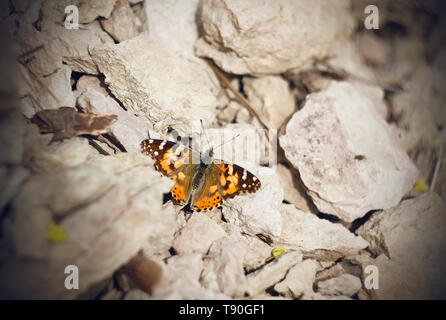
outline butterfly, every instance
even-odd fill
[[[171,178],[175,183],[170,192],[174,203],[178,205],[185,205],[190,203],[190,207],[194,212],[207,211],[223,204],[226,199],[234,198],[237,195],[245,193],[255,193],[261,186],[261,182],[256,176],[247,170],[237,165],[227,163],[213,158],[213,148],[211,148],[203,155],[200,153],[199,161],[192,161],[192,150],[182,144],[166,140],[152,139],[147,139],[140,143],[141,151],[145,154],[150,155],[155,162],[155,169],[164,175]]]

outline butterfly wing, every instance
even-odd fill
[[[234,164],[223,163],[218,161],[214,161],[207,173],[202,187],[193,195],[191,208],[195,211],[199,211],[210,210],[223,204],[224,200],[232,198],[241,193],[255,193],[261,186],[260,180],[255,175],[243,168]]]
[[[186,148],[184,145],[170,141],[155,139],[148,139],[141,142],[141,149],[143,153],[151,156],[155,163],[155,169],[159,171],[163,174],[173,179],[175,183],[171,190],[171,195],[177,204],[182,205],[188,202],[192,190],[191,185],[195,165],[191,163],[191,154],[190,149]]]
[[[237,195],[241,193],[254,193],[261,187],[261,183],[259,179],[253,174],[246,169],[234,164],[230,164],[219,161],[215,161],[215,165],[219,168],[219,182],[221,186],[224,199],[233,198]]]

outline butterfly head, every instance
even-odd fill
[[[200,158],[202,164],[209,165],[213,160],[214,151],[212,146],[208,151],[201,156],[201,160]]]

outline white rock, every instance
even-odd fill
[[[228,222],[237,224],[241,228],[242,232],[252,235],[258,235],[260,234],[270,240],[278,240],[282,230],[282,218],[280,214],[280,208],[283,198],[283,191],[278,180],[278,177],[272,169],[264,167],[257,167],[254,169],[247,167],[261,182],[262,186],[256,193],[238,196],[233,199],[227,200],[223,208],[223,215]]]
[[[116,0],[97,0],[93,1],[82,1],[82,2],[79,8],[79,23],[88,23],[94,21],[98,17],[109,18],[113,10]]]
[[[324,295],[336,295],[351,296],[355,294],[360,290],[362,286],[360,278],[354,276],[350,274],[343,274],[343,275],[323,281],[319,281],[317,284],[317,291]]]
[[[119,44],[111,44],[100,47],[96,47],[91,51],[93,59],[105,77],[105,81],[114,95],[128,110],[145,116],[154,123],[161,122],[164,127],[171,126],[180,131],[191,132],[191,123],[196,123],[196,130],[199,130],[199,119],[202,119],[205,125],[211,123],[215,118],[215,113],[217,102],[210,84],[209,77],[192,62],[170,51],[168,46],[161,41],[143,34]]]
[[[312,210],[310,207],[311,199],[307,196],[303,185],[298,176],[297,170],[293,168],[289,168],[279,163],[277,167],[276,166],[276,171],[280,181],[280,183],[284,191],[284,200],[288,201],[299,209],[305,212],[311,212]]]
[[[351,84],[340,82],[334,82],[324,91],[307,96],[304,108],[296,113],[287,125],[286,134],[280,137],[280,144],[285,151],[285,156],[299,171],[303,182],[308,189],[308,193],[320,211],[336,215],[343,220],[350,222],[373,209],[389,208],[397,204],[405,193],[411,189],[417,175],[417,170],[387,125],[374,108],[370,100]]]
[[[111,115],[113,114],[118,116],[118,120],[113,123],[110,127],[110,132],[114,134],[114,135],[125,148],[128,153],[141,153],[140,146],[140,142],[148,137],[149,128],[150,128],[149,124],[141,118],[123,109],[116,100],[108,95],[106,95],[94,88],[88,88],[78,97],[78,104],[85,112],[107,115]]]
[[[243,295],[245,290],[245,276],[243,268],[243,259],[245,255],[244,248],[243,246],[231,240],[225,238],[213,242],[207,254],[204,258],[204,265],[200,281],[204,287],[224,294],[233,297],[239,297]]]
[[[289,269],[302,261],[302,254],[297,251],[290,251],[283,254],[271,262],[267,264],[265,264],[262,268],[247,275],[246,289],[247,293],[251,296],[255,296],[261,293],[266,289],[278,282],[282,280],[287,273]]]
[[[0,119],[0,143],[4,151],[0,153],[0,165],[20,165],[22,162],[24,150],[23,143],[26,132],[26,124],[25,120],[21,114],[17,112],[10,112]]]
[[[127,154],[120,154],[113,156],[97,156],[96,160],[74,168],[59,169],[51,173],[39,174],[29,178],[20,192],[14,199],[4,230],[10,254],[0,265],[1,273],[2,296],[13,298],[23,297],[42,298],[74,298],[86,290],[89,286],[110,276],[114,271],[137,253],[144,243],[157,241],[174,233],[174,211],[161,210],[162,194],[168,190],[171,184],[168,179],[161,177],[149,166],[152,161],[146,157]],[[63,285],[66,275],[62,272],[69,263],[77,266],[82,277],[79,290],[66,290]],[[69,240],[62,243],[48,242],[47,229],[54,218],[54,214],[58,214],[58,224],[66,231]],[[69,211],[69,215],[60,215]],[[170,225],[170,231],[165,229]],[[30,260],[36,257],[40,260]]]
[[[16,167],[8,168],[5,166],[1,166],[0,169],[0,211],[4,208],[16,194],[19,190],[22,184],[29,174],[29,171],[23,167]]]
[[[303,1],[285,0],[260,3],[254,0],[240,2],[233,0],[216,1],[208,0],[203,2],[199,15],[202,21],[203,35],[196,43],[196,50],[198,55],[212,58],[222,69],[230,73],[243,74],[279,74],[291,68],[302,66],[307,63],[313,58],[321,58],[329,54],[331,49],[337,41],[349,37],[353,27],[353,21],[350,16],[348,6],[348,1],[331,2],[321,1]]]
[[[315,260],[311,259],[307,259],[297,264],[290,269],[283,280],[275,285],[274,290],[283,295],[287,297],[294,298],[301,298],[304,296],[311,296],[314,294],[313,287],[316,272],[320,269],[320,264]]]
[[[109,95],[107,91],[106,87],[97,76],[89,75],[82,75],[84,76],[80,77],[76,83],[76,89],[74,92],[77,98],[85,91],[88,89],[93,89],[101,93],[105,96]]]
[[[242,250],[244,251],[243,264],[244,269],[248,272],[259,267],[264,263],[267,258],[271,256],[272,247],[257,237],[250,236],[245,234],[242,234],[239,226],[229,223],[225,223],[221,225],[230,239],[242,246]]]
[[[412,199],[403,201],[397,207],[384,211],[375,213],[357,232],[370,242],[370,249],[376,254],[380,254],[377,259],[363,263],[363,269],[369,264],[375,265],[379,272],[379,290],[372,290],[378,299],[436,299],[446,296],[446,283],[444,279],[444,275],[446,256],[446,207],[444,202],[437,194],[429,192]]]
[[[44,22],[42,26],[42,36],[48,39],[48,40],[45,44],[49,51],[56,55],[60,55],[65,63],[74,71],[92,74],[97,74],[98,72],[97,68],[92,59],[89,51],[96,46],[102,45],[105,43],[113,43],[113,41],[107,34],[94,24],[84,29],[65,29],[65,28],[49,22]]]
[[[109,19],[101,20],[101,24],[106,31],[118,42],[121,42],[132,38],[137,35],[137,28],[134,14],[127,1],[128,0],[119,0],[116,4],[114,9]]]
[[[336,260],[341,257],[355,254],[360,250],[365,248],[369,245],[362,237],[356,236],[340,224],[336,224],[319,218],[314,214],[303,212],[292,205],[284,204],[280,207],[283,221],[282,226],[282,232],[279,240],[273,245],[297,249],[301,251],[305,256],[314,257],[323,260]]]
[[[290,116],[295,112],[296,106],[294,96],[289,89],[289,83],[282,78],[277,76],[265,76],[267,77],[255,78],[243,77],[244,90],[252,106],[261,118],[263,122],[267,123],[268,127],[277,129],[281,127]]]
[[[226,235],[223,229],[218,224],[202,213],[194,213],[190,218],[185,227],[182,228],[175,237],[172,246],[178,254],[184,254],[196,252],[205,253],[207,252],[212,242]]]
[[[64,65],[54,73],[45,78],[41,78],[39,84],[37,84],[36,88],[32,94],[34,97],[36,102],[35,111],[38,111],[46,109],[57,109],[61,107],[75,107],[75,98],[71,86],[71,75],[72,71],[68,66]]]

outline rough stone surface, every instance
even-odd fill
[[[379,271],[379,290],[372,290],[378,299],[434,299],[446,296],[446,284],[443,273],[446,259],[446,214],[446,207],[443,200],[436,194],[428,192],[413,199],[406,200],[396,207],[385,211],[375,213],[357,232],[369,241],[371,251],[380,256],[375,260],[367,263],[363,263],[363,267],[370,263],[376,265]]]
[[[279,74],[291,68],[301,66],[307,63],[313,58],[321,58],[329,54],[329,50],[336,42],[349,36],[353,27],[353,22],[348,13],[348,1],[341,1],[334,3],[323,1],[303,1],[285,0],[260,3],[254,0],[241,2],[233,0],[215,1],[208,0],[203,2],[199,15],[202,21],[203,35],[196,43],[196,50],[198,55],[212,58],[225,72],[240,74]]]
[[[277,176],[272,169],[260,167],[253,169],[246,167],[261,180],[262,186],[256,193],[242,196],[227,201],[223,208],[223,215],[228,222],[237,224],[243,232],[252,235],[256,235],[260,234],[271,240],[277,240],[281,234],[282,228],[282,218],[280,214],[280,206],[283,199],[283,191],[279,183]]]
[[[275,245],[282,246],[286,248],[294,248],[300,250],[305,256],[314,257],[323,260],[336,260],[341,257],[355,254],[360,250],[365,248],[369,245],[362,237],[356,236],[340,224],[336,224],[319,218],[314,214],[303,212],[292,205],[283,204],[281,207],[282,221],[282,232],[279,239]]]
[[[317,291],[324,295],[335,295],[352,296],[360,290],[362,286],[361,281],[359,278],[349,274],[344,274],[337,277],[322,281],[317,282]]]
[[[137,29],[136,22],[136,18],[134,14],[127,1],[128,0],[120,0],[116,2],[115,7],[109,19],[101,20],[101,25],[103,26],[104,30],[108,32],[117,42],[121,42],[130,39],[134,37],[138,34]]]
[[[120,266],[139,251],[143,243],[157,241],[173,231],[174,212],[160,209],[162,193],[168,190],[171,183],[148,166],[151,161],[141,156],[122,154],[113,156],[101,156],[75,168],[62,168],[50,173],[42,173],[30,177],[13,201],[12,210],[3,224],[5,242],[13,253],[1,266],[1,279],[2,295],[6,294],[5,298],[74,298],[79,292],[83,292],[91,285],[107,278]],[[66,276],[63,272],[65,266],[70,264],[77,265],[83,278],[79,283],[79,291],[67,290],[62,285]],[[57,218],[59,224],[67,233],[69,239],[61,243],[48,241],[47,234],[48,227]]]
[[[241,246],[240,250],[244,252],[243,262],[243,266],[245,270],[250,271],[260,267],[271,254],[272,247],[257,237],[248,235],[241,233],[241,230],[239,226],[229,223],[225,223],[221,225],[230,239],[237,243]]]
[[[141,118],[123,109],[116,100],[109,96],[104,94],[95,88],[88,88],[78,97],[78,103],[85,112],[105,115],[109,115],[113,114],[118,116],[118,120],[111,125],[110,130],[119,141],[125,148],[128,153],[141,153],[140,148],[140,142],[148,137],[149,128],[150,128],[149,124]]]
[[[314,281],[316,272],[320,269],[320,264],[315,260],[311,259],[307,259],[303,261],[290,268],[285,278],[274,286],[274,290],[286,297],[288,297],[296,299],[306,297],[310,297],[314,295],[313,286]]]
[[[343,220],[350,222],[371,210],[395,206],[406,192],[411,189],[417,175],[417,170],[385,122],[378,114],[368,99],[351,84],[340,82],[334,82],[325,91],[309,95],[306,99],[305,107],[296,113],[287,125],[286,134],[280,137],[280,144],[285,151],[286,158],[299,170],[303,182],[309,190],[309,194],[320,211],[336,215]]]
[[[269,128],[279,129],[294,112],[296,108],[294,98],[289,89],[289,83],[282,78],[277,76],[265,76],[267,77],[255,78],[243,77],[244,90],[251,104],[256,111],[258,115],[262,117],[262,121],[267,124]]]
[[[201,282],[204,287],[227,295],[233,297],[239,297],[244,294],[245,280],[245,276],[243,268],[243,258],[245,254],[243,246],[229,239],[221,239],[213,242],[207,254],[204,258],[204,267],[201,276]]]
[[[146,117],[153,123],[158,123],[165,128],[170,125],[181,132],[191,132],[191,124],[202,118],[205,125],[211,123],[215,117],[215,110],[217,101],[209,84],[209,78],[206,73],[196,68],[195,64],[182,56],[178,56],[171,52],[163,42],[143,34],[119,44],[111,44],[100,47],[96,47],[91,51],[93,59],[105,77],[105,81],[111,91],[123,104],[128,110]],[[199,130],[199,121],[196,129]]]
[[[216,223],[203,213],[194,213],[184,227],[179,231],[174,240],[172,246],[178,254],[183,254],[197,252],[206,253],[212,242],[226,235],[223,229]]]
[[[299,209],[305,212],[311,212],[312,210],[310,206],[311,204],[311,199],[307,196],[303,185],[298,176],[298,172],[293,168],[289,168],[281,164],[277,164],[276,171],[278,176],[280,180],[280,183],[284,191],[284,200],[288,201]]]
[[[94,1],[82,1],[82,2],[79,8],[79,23],[90,23],[98,17],[109,18],[112,12],[116,2],[116,0],[98,0]]]
[[[283,279],[286,274],[290,268],[302,261],[302,254],[297,251],[290,251],[277,258],[273,261],[269,263],[264,265],[262,268],[247,275],[246,289],[247,293],[251,296],[255,296],[261,293],[266,289],[271,286]]]

